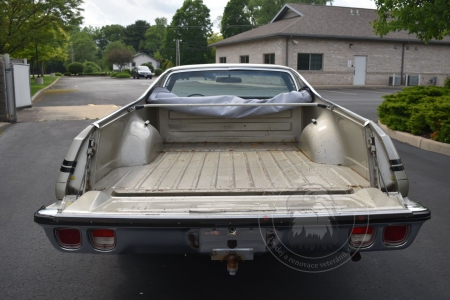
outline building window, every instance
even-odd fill
[[[240,56],[240,62],[243,63],[249,63],[249,56],[247,55],[243,56]]]
[[[136,65],[136,63],[134,62],[132,62],[132,67],[135,67]]]
[[[222,63],[226,63],[226,57],[219,57],[219,62]]]
[[[275,64],[275,54],[271,53],[273,54],[264,54],[264,63],[267,64]]]
[[[322,70],[323,68],[323,54],[303,54],[299,53],[298,56],[297,70]]]

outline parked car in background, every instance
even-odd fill
[[[146,79],[152,79],[152,73],[150,69],[146,66],[139,66],[132,69],[132,75],[133,79],[137,78],[138,80],[141,76],[142,77]]]

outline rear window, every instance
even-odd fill
[[[220,70],[216,71],[194,71],[171,74],[166,83],[165,87],[173,93],[180,97],[184,97],[192,95],[214,96],[223,95],[234,95],[243,98],[271,98],[281,93],[291,92],[297,89],[292,77],[287,72],[273,71],[245,70]]]

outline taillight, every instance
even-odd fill
[[[397,246],[403,244],[407,239],[408,234],[409,230],[409,226],[405,225],[395,225],[393,226],[388,226],[384,229],[384,233],[383,240],[384,238],[384,243],[389,246]]]
[[[365,247],[371,245],[373,241],[375,236],[373,227],[356,227],[352,229],[350,236],[350,245],[356,248]]]
[[[116,244],[116,238],[115,233],[113,230],[109,229],[93,229],[95,230],[90,230],[90,239],[92,244],[94,248],[101,250],[110,250],[114,248]]]
[[[67,249],[78,249],[81,245],[82,244],[81,239],[81,233],[78,229],[72,228],[57,228],[55,231],[56,238],[60,246]]]

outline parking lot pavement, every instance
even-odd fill
[[[388,88],[354,89],[344,88],[346,89],[316,90],[321,96],[354,112],[370,120],[377,122],[378,118],[376,109],[384,100],[381,96],[387,95],[401,91],[401,88]]]
[[[34,107],[49,106],[75,106],[92,104],[97,105],[110,105],[112,104],[120,106],[126,105],[141,96],[154,81],[154,79],[133,79],[120,79],[105,77],[76,77],[63,77],[58,83],[45,93],[43,97],[37,102],[33,104]]]
[[[139,98],[148,88],[154,80],[146,80],[120,79],[105,77],[62,77],[52,88],[48,90],[34,103],[32,108],[26,108],[18,111],[18,122],[43,121],[80,120],[94,120],[99,119],[113,112],[122,106],[127,104]]]

